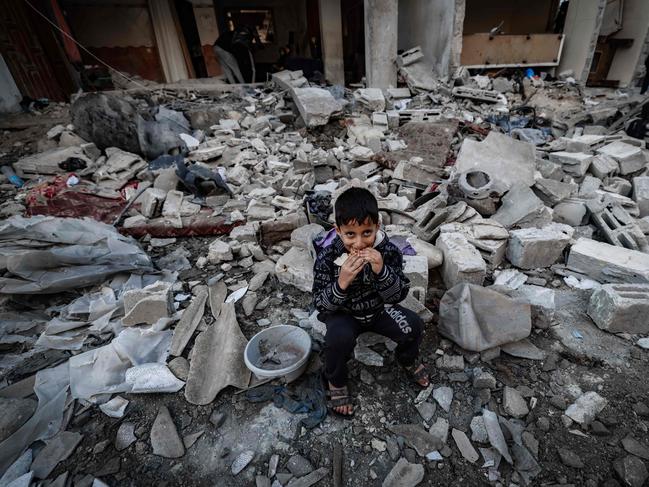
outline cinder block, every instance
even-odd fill
[[[465,236],[459,233],[442,233],[437,240],[436,245],[443,252],[444,258],[442,269],[442,277],[448,290],[457,284],[464,282],[482,285],[486,274],[486,264],[476,247],[469,243]]]
[[[560,257],[564,249],[570,241],[575,230],[567,225],[555,223],[542,228],[529,228],[510,231],[509,243],[507,249],[507,258],[514,266],[525,269],[530,269],[548,267],[555,263]]]
[[[581,177],[586,173],[593,159],[593,155],[579,152],[558,151],[550,153],[549,156],[550,161],[562,164],[562,169],[568,174]]]
[[[167,192],[161,189],[155,188],[147,188],[140,198],[140,213],[147,218],[153,218],[159,214],[161,210],[167,194]]]
[[[587,312],[599,328],[614,333],[622,332],[634,334],[640,334],[649,333],[649,285],[633,284],[607,284],[594,292],[591,297]]]

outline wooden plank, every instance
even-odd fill
[[[563,41],[563,35],[557,34],[501,35],[491,36],[487,33],[467,35],[463,36],[461,59],[461,64],[466,67],[509,67],[532,66],[556,66],[559,62]]]

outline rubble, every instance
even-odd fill
[[[640,393],[647,362],[645,303],[649,264],[646,142],[630,137],[609,122],[627,114],[640,100],[632,91],[581,88],[540,68],[520,79],[506,71],[471,76],[466,67],[443,79],[420,47],[398,55],[399,84],[389,88],[331,86],[298,70],[270,74],[271,83],[205,91],[186,85],[75,96],[71,119],[48,124],[25,147],[2,143],[3,156],[25,180],[23,188],[3,169],[0,274],[2,347],[0,403],[6,405],[8,424],[0,424],[0,484],[38,480],[47,485],[121,485],[131,472],[146,483],[229,483],[304,486],[324,481],[334,464],[334,484],[416,485],[425,482],[518,485],[603,485],[614,481],[638,486],[646,481],[644,427],[647,410]],[[314,258],[334,238],[332,202],[353,177],[377,195],[383,231],[403,252],[410,293],[402,303],[426,322],[420,360],[436,371],[429,387],[419,392],[393,368],[395,343],[361,335],[350,368],[356,414],[347,427],[318,407],[320,362],[314,353],[304,375],[292,383],[264,382],[252,376],[241,360],[249,338],[271,325],[293,323],[312,337],[315,351],[321,350],[326,324],[310,307]],[[178,462],[160,479],[154,455],[181,459],[187,471],[180,480]],[[83,448],[53,448],[57,441],[84,436]],[[272,392],[263,408],[250,407],[247,397]],[[310,410],[319,411],[317,427],[300,429]],[[566,434],[581,441],[566,446]]]

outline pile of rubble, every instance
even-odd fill
[[[0,402],[10,412],[0,424],[0,485],[25,485],[48,478],[48,485],[137,485],[133,472],[152,482],[170,478],[189,484],[217,478],[228,485],[310,486],[326,478],[334,485],[416,485],[420,482],[507,485],[643,485],[647,478],[649,411],[643,375],[649,371],[649,244],[649,154],[645,142],[614,128],[640,101],[633,93],[581,89],[568,81],[456,75],[453,86],[431,77],[430,67],[417,47],[400,55],[398,65],[405,87],[384,89],[311,86],[299,71],[275,73],[270,84],[206,97],[193,88],[171,92],[152,87],[145,97],[122,93],[81,95],[71,106],[72,124],[51,127],[34,152],[12,161],[15,179],[3,181],[0,230],[3,359],[0,363]],[[310,380],[266,390],[244,365],[242,353],[250,337],[267,326],[292,322],[309,331],[318,350],[326,330],[309,303],[315,254],[332,241],[332,203],[349,184],[366,186],[377,195],[383,228],[404,253],[404,271],[412,286],[405,303],[427,322],[423,360],[435,365],[431,386],[417,394],[392,367],[394,343],[369,333],[361,336],[354,353],[358,413],[351,422],[318,417],[307,428],[300,421],[313,412]],[[258,393],[259,406],[246,394],[233,394],[229,386]],[[17,147],[4,147],[3,161],[11,158]],[[307,370],[317,375],[316,354]]]

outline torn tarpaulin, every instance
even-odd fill
[[[145,273],[154,271],[150,258],[133,239],[120,235],[113,227],[88,218],[78,219],[37,216],[30,218],[16,216],[0,223],[0,269],[8,270],[8,276],[0,278],[0,294],[18,294],[53,293],[100,283],[113,274],[126,271]]]

